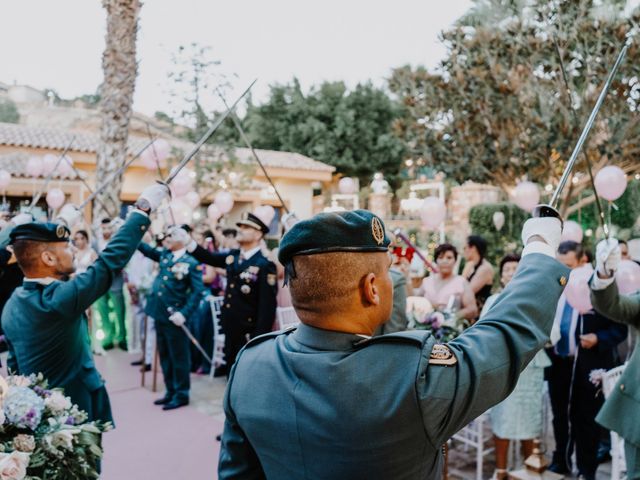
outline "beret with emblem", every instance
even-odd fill
[[[295,255],[308,255],[332,252],[386,252],[390,242],[385,230],[383,221],[371,212],[366,210],[355,210],[353,211],[323,213],[316,215],[310,219],[298,222],[285,234],[280,243],[278,258],[283,265],[287,265]]]
[[[65,242],[69,240],[70,236],[70,232],[68,228],[61,224],[46,222],[31,222],[14,227],[10,234],[10,243],[12,244],[20,240],[25,240],[50,243],[55,242]]]

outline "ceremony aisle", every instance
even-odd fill
[[[210,480],[216,478],[219,444],[214,437],[222,431],[223,419],[221,401],[224,389],[224,380],[192,375],[191,405],[167,413],[151,402],[163,395],[162,376],[158,375],[159,392],[151,392],[152,373],[148,372],[146,376],[146,388],[140,388],[140,372],[129,364],[136,357],[114,349],[105,356],[95,358],[99,370],[106,379],[116,426],[115,430],[104,435],[105,456],[102,464],[103,472],[101,480],[140,480],[147,479],[166,480],[180,478],[195,480]]]

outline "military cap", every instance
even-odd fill
[[[240,221],[236,222],[236,226],[247,226],[255,229],[260,231],[264,234],[268,233],[270,229],[262,220],[252,213],[246,213]]]
[[[278,258],[283,265],[287,265],[294,256],[317,254],[332,252],[387,252],[390,241],[386,234],[384,224],[381,219],[369,211],[365,210],[355,210],[353,211],[323,213],[316,215],[310,219],[298,222],[285,234],[280,243]]]
[[[10,234],[10,243],[12,244],[19,240],[25,240],[50,243],[55,242],[65,242],[69,241],[70,235],[70,230],[63,224],[44,222],[30,222],[15,227]]]

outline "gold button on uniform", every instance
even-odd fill
[[[163,276],[163,280],[166,280],[164,281],[168,280],[168,276]]]
[[[567,279],[566,276],[561,276],[559,280],[559,284],[564,287],[567,283]]]
[[[234,288],[235,286],[235,284],[230,284],[229,286],[230,288]]]
[[[230,308],[230,304],[226,304],[226,308]]]
[[[625,385],[623,384],[620,385],[620,390],[623,391],[624,391],[625,387]]]
[[[158,296],[162,296],[162,292],[158,292]]]

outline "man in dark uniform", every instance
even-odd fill
[[[321,214],[293,226],[282,238],[279,257],[287,272],[294,307],[301,323],[296,329],[264,335],[251,341],[240,353],[229,377],[224,403],[226,417],[219,462],[219,478],[392,479],[434,479],[442,477],[442,446],[449,437],[470,421],[506,397],[515,386],[520,373],[549,338],[555,306],[566,282],[567,269],[554,258],[561,231],[561,222],[555,218],[536,218],[526,221],[522,235],[525,250],[516,275],[484,318],[448,344],[438,344],[428,331],[411,331],[369,338],[378,326],[389,318],[392,305],[392,282],[389,276],[389,243],[382,221],[370,212],[358,211]]]
[[[247,341],[247,336],[253,338],[264,333],[270,332],[275,318],[277,285],[275,264],[267,259],[260,250],[261,240],[270,229],[256,216],[249,212],[241,221],[237,222],[238,229],[237,240],[241,248],[225,253],[213,253],[199,246],[192,240],[187,249],[197,261],[216,267],[226,268],[227,282],[221,314],[221,325],[225,335],[225,353],[226,365],[229,370],[235,361],[237,354]]]
[[[166,388],[165,395],[153,403],[163,406],[163,410],[172,410],[189,404],[190,384],[190,342],[182,328],[187,318],[195,312],[202,298],[204,290],[201,266],[186,251],[186,242],[191,240],[182,228],[174,226],[165,238],[161,251],[142,242],[138,248],[145,256],[159,263],[159,271],[153,284],[151,293],[147,298],[145,313],[154,319],[159,356]]]
[[[32,222],[15,227],[10,235],[12,248],[25,277],[23,285],[16,290],[5,306],[2,316],[2,322],[10,352],[8,363],[9,369],[23,375],[41,372],[53,388],[62,388],[72,401],[88,414],[90,420],[112,421],[109,399],[103,380],[94,365],[87,327],[86,309],[108,290],[114,276],[124,268],[150,224],[149,215],[169,193],[166,186],[154,185],[144,190],[125,223],[95,262],[86,271],[68,280],[74,269],[75,247],[71,244],[69,228],[63,224]],[[67,222],[71,227],[75,220],[68,217]]]

